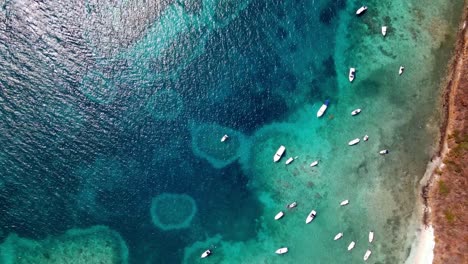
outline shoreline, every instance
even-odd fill
[[[446,248],[453,242],[444,240],[440,234],[449,232],[437,217],[437,212],[442,211],[446,212],[445,207],[445,202],[439,197],[441,192],[439,179],[442,173],[448,178],[454,177],[453,172],[446,168],[446,162],[454,141],[453,136],[455,131],[466,131],[468,123],[460,121],[458,117],[467,115],[468,109],[455,101],[458,95],[468,88],[468,1],[465,0],[464,8],[457,35],[454,52],[451,59],[447,73],[446,78],[443,82],[445,86],[441,100],[443,114],[442,123],[440,127],[440,137],[433,156],[428,164],[425,175],[420,182],[420,195],[417,208],[422,212],[422,217],[418,213],[418,218],[422,218],[422,223],[416,234],[416,239],[413,244],[410,255],[407,259],[406,263],[444,263],[443,258],[447,257]],[[463,245],[463,236],[460,236],[458,241]],[[463,161],[463,156],[457,158],[458,163]]]

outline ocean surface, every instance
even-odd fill
[[[367,248],[373,252],[367,263],[403,263],[407,258],[419,224],[417,208],[418,185],[433,152],[440,122],[440,88],[453,47],[464,0],[395,0],[391,1],[317,0],[61,0],[55,1],[3,0],[0,12],[0,263],[149,263],[362,263]],[[272,157],[281,144],[286,147],[285,155],[277,164]],[[316,118],[317,111],[326,99],[331,102],[323,118]],[[305,219],[312,209],[317,211],[317,218],[306,226]],[[364,3],[369,8],[364,15],[357,17],[354,12]],[[349,67],[357,68],[355,81],[348,82]],[[289,253],[279,256],[274,250],[288,246]],[[199,257],[207,249],[212,249],[212,255],[204,260]],[[370,244],[367,238],[370,230],[375,231],[375,240]],[[350,147],[348,141],[360,137],[360,144]],[[281,210],[286,214],[276,222],[274,216]],[[380,34],[383,25],[388,26],[387,37]],[[351,240],[357,243],[352,251],[346,250]],[[350,116],[355,108],[363,109],[358,116]],[[343,232],[343,238],[334,242],[334,235]],[[378,155],[381,149],[389,149],[389,155]],[[350,200],[349,206],[340,207],[340,201]],[[406,71],[400,76],[397,71],[402,64]],[[291,157],[296,158],[288,166],[284,162]],[[315,168],[308,165],[315,160],[320,162]],[[225,133],[230,137],[224,142],[219,141]],[[296,200],[297,208],[285,207]]]

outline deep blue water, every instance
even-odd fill
[[[255,218],[261,215],[261,207],[247,187],[248,179],[236,162],[222,169],[215,169],[206,161],[195,156],[190,149],[191,136],[187,124],[188,120],[200,123],[216,123],[250,134],[264,124],[282,118],[289,110],[284,98],[278,95],[292,96],[296,93],[299,80],[291,70],[291,65],[282,61],[280,52],[298,52],[297,40],[307,41],[312,28],[309,17],[318,10],[309,10],[309,1],[272,1],[254,0],[225,27],[212,30],[201,27],[179,35],[158,57],[136,58],[118,56],[141,40],[158,16],[152,13],[143,26],[133,21],[139,31],[123,40],[118,38],[119,32],[99,32],[117,41],[97,45],[91,40],[93,27],[101,27],[97,22],[91,28],[79,22],[99,3],[79,3],[75,1],[47,2],[16,1],[3,3],[0,24],[0,126],[1,164],[0,213],[1,239],[13,232],[25,237],[36,239],[60,233],[70,228],[104,224],[121,233],[129,246],[132,263],[138,263],[151,258],[152,245],[170,253],[160,257],[152,263],[175,263],[180,261],[183,246],[193,243],[199,235],[222,233],[226,240],[243,240],[254,237],[258,228]],[[152,197],[163,192],[186,193],[195,199],[199,208],[193,229],[168,232],[159,231],[150,223],[149,208]],[[184,110],[177,118],[168,120],[155,119],[144,108],[151,95],[161,89],[175,90],[180,96]],[[109,187],[98,186],[104,181],[92,181],[96,195],[95,204],[76,205],[85,177],[112,178],[116,170],[122,179]],[[310,100],[332,96],[334,87],[319,88],[320,79],[335,77],[334,63],[331,56],[324,56],[324,73],[309,82],[311,87],[307,96]],[[103,102],[87,96],[87,91],[103,86],[103,77],[114,85],[112,101]],[[321,7],[320,18],[332,31],[335,15],[346,3],[339,1]],[[216,11],[214,21],[226,19],[238,6],[234,2]],[[203,53],[191,59],[187,58],[201,37],[206,37]],[[332,48],[332,40],[326,34],[321,40],[323,47]],[[159,76],[169,75],[178,67],[177,77],[163,78],[147,78],[154,74]],[[180,68],[180,64],[188,60],[188,66]],[[198,8],[186,7],[196,14]],[[170,100],[165,107],[172,108]],[[109,172],[108,167],[119,168]],[[225,226],[236,227],[226,231]]]

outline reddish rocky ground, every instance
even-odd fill
[[[434,251],[434,263],[454,264],[463,263],[468,263],[468,177],[468,12],[468,8],[465,3],[464,21],[467,25],[460,31],[455,56],[448,82],[445,104],[447,117],[447,121],[444,126],[442,135],[443,141],[441,145],[441,153],[443,160],[443,165],[435,171],[428,195],[428,204],[431,209],[430,221],[433,226],[436,244]]]

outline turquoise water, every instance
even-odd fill
[[[279,1],[253,0],[103,1],[41,3],[22,0],[3,3],[0,15],[0,127],[0,210],[0,263],[356,263],[360,263],[366,250],[373,250],[368,263],[404,263],[418,227],[417,197],[419,181],[431,156],[439,125],[439,89],[453,45],[463,1],[389,1],[368,1],[369,10],[359,18],[353,14],[362,4],[356,1],[302,0]],[[281,162],[273,163],[272,157],[280,145],[287,147]],[[315,113],[327,98],[330,104],[324,116],[318,120]],[[368,134],[370,140],[350,147],[348,141]],[[317,217],[310,225],[305,224],[306,215],[313,209],[317,210]],[[349,67],[357,68],[355,82],[348,82]],[[289,247],[289,252],[281,257],[274,253],[279,247]],[[203,261],[199,255],[210,247],[214,253]],[[370,230],[375,230],[375,241],[370,245],[366,239]],[[379,32],[382,25],[389,26],[385,39]],[[298,207],[288,211],[286,205],[297,200]],[[273,218],[281,210],[286,215],[277,222]],[[348,253],[347,245],[356,240],[356,247]],[[354,117],[350,112],[361,107],[362,113]],[[391,152],[384,157],[377,153],[383,148]],[[333,242],[333,237],[341,231],[343,239]],[[230,136],[226,143],[219,142],[224,133]],[[298,157],[289,165],[284,165],[288,157]],[[340,207],[339,202],[350,199],[350,205]],[[398,75],[399,65],[405,65],[405,73]],[[317,168],[308,166],[314,160],[320,160]]]

